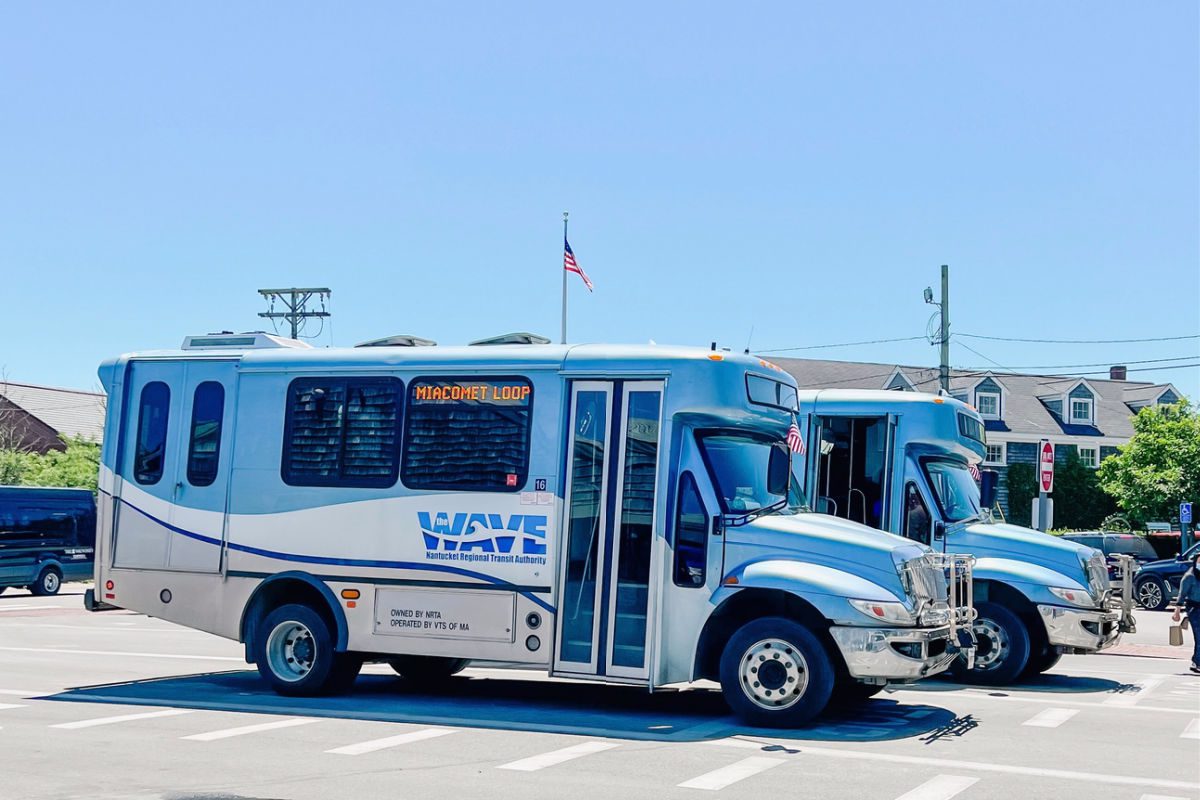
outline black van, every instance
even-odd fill
[[[92,578],[96,527],[96,507],[92,492],[85,489],[70,489],[0,486],[0,593],[11,586],[26,587],[37,595],[56,595],[64,581],[86,580]]]

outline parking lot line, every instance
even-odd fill
[[[245,663],[245,659],[241,657],[197,655],[186,654],[108,651],[83,650],[45,647],[41,648],[21,647],[0,647],[0,651],[9,652],[50,653],[56,654],[154,658],[159,659],[174,659],[212,661],[232,661]]]
[[[1189,798],[1178,796],[1171,796],[1155,794],[1144,794],[1140,796],[1139,800],[1189,800]]]
[[[26,705],[22,704],[4,703],[0,703],[0,710],[7,709],[23,708]]]
[[[572,746],[560,749],[501,765],[499,769],[522,771],[535,771],[588,755],[608,750],[617,747],[616,743],[595,741]]]
[[[979,778],[942,774],[920,785],[900,796],[897,800],[948,800],[978,782]]]
[[[1180,736],[1180,738],[1200,739],[1200,719],[1193,719]]]
[[[685,788],[715,791],[785,763],[785,759],[752,756],[727,766],[709,772],[679,784],[678,787]]]
[[[180,715],[184,714],[193,713],[193,709],[168,709],[150,712],[145,712],[83,720],[52,725],[49,727],[60,729],[79,729],[139,720]]]
[[[1060,708],[1049,708],[1037,714],[1022,724],[1024,726],[1048,728],[1056,728],[1079,713],[1078,709]]]
[[[7,696],[11,696],[25,698],[30,698],[52,694],[55,692],[47,692],[26,690],[10,689],[0,689],[0,695]]]
[[[453,729],[445,728],[428,728],[394,736],[365,741],[325,751],[327,753],[343,755],[359,755],[446,735],[457,732]]]
[[[224,729],[180,737],[181,739],[193,741],[212,741],[279,729],[301,726],[323,721],[315,718],[293,718],[283,720]]]

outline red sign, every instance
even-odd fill
[[[1048,440],[1043,439],[1040,443],[1039,450],[1038,478],[1040,492],[1051,493],[1053,489],[1054,477],[1054,445]]]

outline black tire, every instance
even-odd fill
[[[720,681],[725,700],[736,714],[749,725],[765,727],[797,727],[809,722],[827,707],[833,690],[835,674],[833,664],[826,649],[814,634],[801,624],[782,617],[766,617],[748,623],[736,631],[726,644],[720,660]]]
[[[5,586],[0,586],[0,595],[1,595],[10,587]]]
[[[950,670],[952,676],[961,682],[984,685],[1002,685],[1012,683],[1019,679],[1029,660],[1031,651],[1031,638],[1027,627],[1017,615],[1005,607],[993,602],[976,603],[977,617],[974,628],[977,644],[974,668],[967,672],[963,659],[956,660]]]
[[[49,566],[43,569],[39,574],[35,583],[29,586],[29,590],[36,596],[52,596],[57,594],[61,588],[62,580],[62,573],[57,567]]]
[[[329,626],[321,615],[307,605],[287,604],[268,613],[258,626],[254,651],[257,668],[262,676],[277,693],[288,696],[313,696],[336,693],[347,689],[357,675],[362,663],[361,657],[355,654],[335,652],[335,641]]]
[[[424,684],[438,683],[446,680],[465,669],[470,660],[446,657],[404,655],[391,658],[386,661],[396,673],[407,680]]]
[[[1170,602],[1169,590],[1163,581],[1158,577],[1151,575],[1137,580],[1134,587],[1134,595],[1139,605],[1148,610],[1164,610]]]
[[[1055,666],[1061,658],[1062,654],[1058,648],[1050,645],[1044,645],[1031,654],[1024,670],[1024,676],[1031,677],[1044,673]]]

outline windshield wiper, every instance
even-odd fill
[[[775,513],[783,509],[788,507],[789,503],[786,497],[773,504],[753,510],[744,514],[735,515],[731,514],[726,514],[722,515],[722,526],[725,528],[731,528],[740,527],[748,524],[759,517]]]

